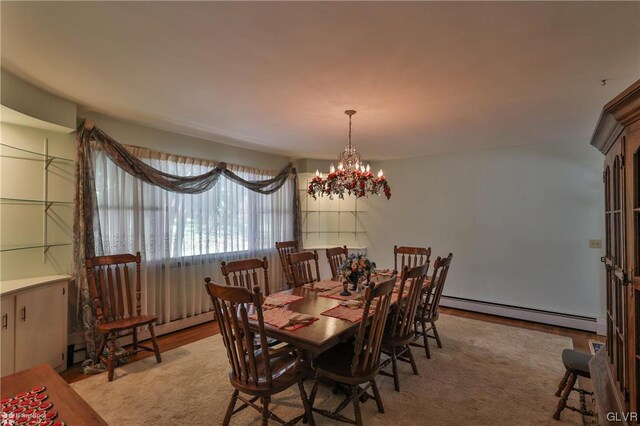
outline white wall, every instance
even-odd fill
[[[603,209],[602,156],[585,141],[513,147],[379,162],[374,167],[383,167],[391,185],[393,194],[391,200],[376,197],[368,202],[368,212],[362,215],[369,235],[369,254],[380,265],[391,266],[393,245],[432,246],[434,257],[455,253],[444,295],[592,317],[604,317],[602,283],[601,250],[588,248],[588,239],[603,239]]]

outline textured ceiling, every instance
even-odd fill
[[[85,108],[135,122],[213,140],[301,157],[330,158],[345,146],[347,129],[346,109],[357,109],[353,127],[354,144],[369,159],[393,158],[509,145],[589,139],[602,105],[640,76],[640,3],[590,2],[403,3],[387,2],[324,3],[164,2],[1,2],[1,67],[40,87],[77,102]]]

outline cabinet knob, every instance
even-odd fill
[[[22,314],[21,315],[21,319],[24,321],[26,321],[26,315],[27,309],[26,311],[26,306],[23,306],[21,310]]]
[[[7,329],[8,327],[8,315],[6,312],[2,317],[2,327],[3,329]]]

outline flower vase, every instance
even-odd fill
[[[356,277],[353,273],[350,277],[350,280],[349,280],[352,286],[350,291],[354,291],[358,292],[359,290],[359,285],[360,277],[356,275]]]

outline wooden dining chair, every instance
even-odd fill
[[[348,255],[348,250],[346,244],[345,246],[326,249],[326,254],[331,271],[332,276],[332,280],[337,281],[342,281],[341,276],[340,269],[342,265],[346,259]]]
[[[320,281],[320,276],[318,259],[318,255],[316,250],[312,251],[306,251],[295,253],[287,254],[287,261],[292,272],[294,288]],[[315,277],[313,272],[315,269]]]
[[[293,287],[294,285],[292,272],[291,271],[287,259],[287,255],[299,252],[300,250],[298,241],[285,241],[283,242],[276,242],[275,244],[278,252],[286,283],[288,287]]]
[[[223,341],[231,368],[229,376],[230,382],[235,389],[232,395],[222,425],[228,425],[232,416],[250,406],[262,414],[262,425],[267,425],[269,418],[281,424],[294,424],[303,418],[313,426],[314,420],[303,382],[311,373],[310,367],[300,354],[292,346],[286,346],[275,349],[261,350],[267,347],[262,308],[263,298],[259,286],[255,286],[252,292],[243,287],[234,287],[210,282],[206,284],[206,289],[211,298],[216,316],[219,320],[220,334]],[[284,421],[269,409],[271,397],[291,387],[297,383],[305,413],[288,422]],[[250,313],[248,309],[251,304],[257,317],[258,333],[261,338],[260,349],[255,344],[255,333],[250,329],[249,317]],[[238,399],[244,404],[235,408]],[[259,398],[261,406],[255,404]],[[250,396],[245,397],[241,393]]]
[[[269,264],[267,258],[263,256],[262,260],[258,259],[249,259],[237,260],[228,262],[224,261],[221,264],[221,271],[227,285],[244,287],[250,290],[255,286],[260,286],[265,296],[270,294],[268,271]]]
[[[439,305],[445,283],[453,256],[450,252],[447,258],[442,259],[440,256],[435,260],[431,283],[422,296],[414,328],[415,332],[415,339],[412,345],[415,346],[424,347],[427,358],[431,357],[428,338],[435,339],[439,348],[443,347],[437,330],[436,323],[439,316]],[[423,344],[416,343],[421,336],[423,340]],[[431,330],[434,334],[428,334]]]
[[[88,258],[85,263],[90,294],[96,311],[97,322],[96,327],[101,336],[101,341],[93,362],[101,361],[107,366],[109,382],[113,380],[115,367],[118,359],[128,356],[143,350],[154,352],[157,362],[161,363],[161,356],[154,330],[154,326],[157,321],[157,317],[153,315],[141,315],[141,272],[140,268],[141,260],[140,251],[135,254],[123,254]],[[116,355],[116,339],[131,335],[133,339],[133,349]],[[138,343],[138,328],[148,326],[153,348]],[[131,263],[135,263],[135,288],[132,288],[129,267]],[[108,346],[109,353],[108,357],[103,356],[104,346]],[[134,311],[133,301],[134,291],[136,304]]]
[[[314,360],[316,374],[310,397],[310,404],[313,411],[335,420],[355,424],[361,426],[363,422],[359,404],[361,400],[365,401],[370,398],[375,399],[379,413],[384,413],[384,406],[375,379],[379,371],[381,347],[385,325],[388,316],[391,297],[396,279],[396,274],[389,279],[376,285],[370,281],[364,296],[363,319],[360,324],[355,342],[347,342],[341,343],[326,351]],[[318,390],[319,381],[324,378],[349,387],[346,397],[337,407],[334,411],[330,411],[312,407]],[[345,417],[339,413],[350,403],[354,406],[355,420]],[[367,393],[371,387],[373,395]],[[369,315],[373,308],[373,315]],[[362,388],[363,383],[367,385]]]
[[[408,266],[410,268],[421,265],[426,263],[430,263],[431,249],[432,248],[401,246],[396,245],[394,248],[394,270],[399,271],[403,270],[404,266]],[[398,258],[400,254],[400,264],[398,264]]]
[[[398,300],[396,304],[391,310],[382,344],[382,351],[389,356],[380,366],[380,374],[393,377],[396,392],[400,390],[399,374],[397,364],[398,360],[410,363],[414,374],[418,376],[418,370],[410,346],[415,337],[414,324],[416,315],[421,298],[423,286],[429,264],[412,267],[404,266],[398,291]],[[390,364],[392,365],[392,374],[382,370]],[[399,297],[407,293],[401,298]]]

